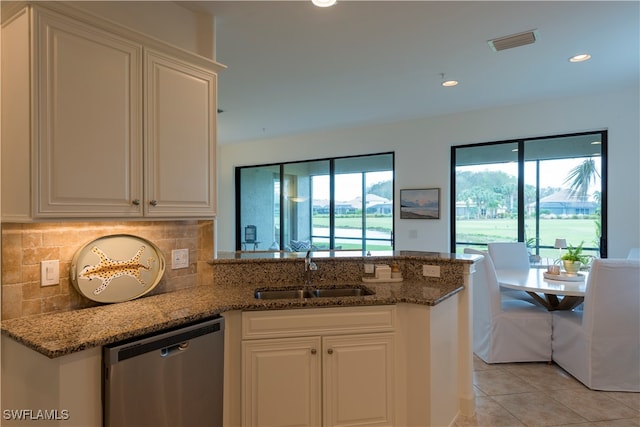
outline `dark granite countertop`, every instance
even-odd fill
[[[375,295],[352,297],[328,298],[313,298],[302,300],[259,300],[254,298],[255,285],[223,285],[203,286],[141,298],[131,301],[78,310],[6,320],[2,322],[2,334],[9,337],[50,358],[55,358],[75,352],[153,333],[212,317],[231,310],[270,310],[338,306],[383,305],[401,303],[409,303],[425,305],[434,305],[462,290],[462,283],[433,286],[423,281],[404,281],[393,283],[365,283],[366,287],[374,291]]]

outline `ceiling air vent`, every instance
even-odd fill
[[[537,30],[528,31],[516,34],[493,39],[488,41],[489,46],[496,52],[521,46],[534,43],[538,37]]]

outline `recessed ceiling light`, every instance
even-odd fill
[[[588,60],[592,57],[591,56],[590,54],[579,54],[569,58],[569,61],[574,63],[587,61]]]
[[[326,7],[333,6],[335,3],[336,5],[336,0],[312,0],[312,2],[315,6],[322,7]]]
[[[456,80],[445,80],[445,73],[439,73],[440,76],[442,81],[441,84],[444,87],[451,87],[456,86],[460,83]]]

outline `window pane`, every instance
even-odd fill
[[[335,164],[335,248],[371,250],[392,250],[393,210],[393,158],[390,154],[336,159]]]
[[[283,235],[284,249],[296,251],[302,251],[310,249],[316,243],[312,235],[312,208],[315,204],[314,198],[313,177],[318,175],[323,176],[329,176],[330,161],[320,161],[284,164],[283,201],[282,213],[283,217]],[[324,191],[326,187],[316,187],[314,191]]]
[[[367,191],[365,198],[365,206],[366,212],[365,221],[366,225],[365,229],[366,249],[372,251],[389,250],[393,250],[393,172],[390,170],[378,172],[369,172],[365,174],[365,187]]]
[[[462,246],[485,245],[490,242],[499,241],[518,241],[517,208],[518,143],[503,144],[476,146],[461,148],[456,151],[456,208],[456,243]]]
[[[559,250],[554,247],[556,238],[566,239],[568,244],[576,246],[583,242],[586,254],[599,256],[600,236],[600,212],[601,168],[600,143],[599,134],[585,135],[524,141],[526,159],[525,168],[526,203],[527,209],[525,220],[527,236],[535,253],[544,259],[558,258]]]
[[[276,248],[280,246],[279,238],[280,218],[280,167],[276,165],[241,169],[240,175],[241,179],[240,204],[241,208],[240,217],[240,240],[242,249],[266,249],[270,247]],[[255,237],[246,241],[247,233],[251,238],[252,231],[255,231]]]

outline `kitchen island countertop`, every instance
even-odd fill
[[[2,334],[9,337],[50,358],[55,358],[83,350],[149,334],[201,320],[234,310],[272,310],[317,307],[379,305],[406,303],[425,305],[435,305],[463,289],[463,283],[433,286],[423,281],[404,281],[397,283],[365,283],[366,287],[374,291],[374,295],[351,297],[297,299],[261,300],[254,298],[254,291],[258,286],[246,284],[200,286],[119,303],[77,310],[6,320],[2,322]]]

